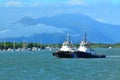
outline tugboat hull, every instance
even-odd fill
[[[58,57],[59,58],[106,58],[106,56],[104,55],[92,54],[84,52],[78,51],[73,52],[65,51],[56,51],[58,52],[54,52],[53,55],[54,56]]]

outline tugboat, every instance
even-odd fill
[[[107,57],[104,55],[100,55],[96,54],[94,50],[92,50],[89,41],[88,43],[86,39],[86,35],[85,33],[85,37],[83,41],[81,41],[79,48],[77,50],[73,49],[72,43],[69,41],[69,37],[70,39],[69,35],[67,35],[67,39],[63,44],[61,48],[62,49],[60,49],[52,54],[54,55],[52,56],[55,56],[59,58],[103,58]]]
[[[87,40],[86,38],[86,34],[85,32],[84,40],[80,42],[80,47],[79,45],[78,51],[75,51],[75,54],[77,54],[77,57],[82,58],[105,58],[107,56],[103,55],[97,54],[96,53],[92,48],[91,50],[91,45],[90,44]]]
[[[53,53],[53,57],[54,56],[61,58],[73,58],[73,57],[75,50],[73,48],[72,42],[70,41],[70,37],[68,33],[67,36],[67,37],[65,42],[63,43],[61,48],[57,51]],[[72,56],[72,54],[73,54],[73,55]]]

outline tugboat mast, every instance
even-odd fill
[[[66,42],[67,40],[69,43],[70,39],[70,36],[71,35],[67,34]]]
[[[73,49],[70,39],[70,35],[68,33],[67,36],[66,41],[64,41],[63,45],[61,47],[58,51],[54,52],[53,55],[54,56],[61,58],[104,58],[107,56],[103,55],[99,55],[95,54],[95,51],[91,49],[90,45],[89,47],[89,42],[87,42],[86,36],[86,32],[83,39],[84,40],[80,42],[80,45],[78,49],[77,50]]]
[[[86,32],[84,38],[85,44],[87,41],[86,36]]]

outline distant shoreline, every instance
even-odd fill
[[[0,42],[0,49],[6,49],[11,48],[11,49],[15,48],[13,49],[22,48],[31,48],[35,47],[39,48],[44,49],[47,47],[56,48],[60,48],[62,44],[45,44],[33,42]],[[120,48],[120,43],[111,44],[99,43],[91,43],[91,47],[94,48]],[[74,47],[78,47],[80,45],[78,44],[73,44]]]

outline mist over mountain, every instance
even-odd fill
[[[60,43],[64,41],[67,33],[69,33],[71,36],[72,41],[76,43],[80,42],[80,40],[82,40],[85,32],[86,34],[87,32],[87,39],[92,42],[99,43],[115,43],[120,42],[120,37],[116,34],[120,34],[120,26],[118,25],[104,24],[106,23],[99,22],[93,19],[88,16],[80,14],[63,14],[59,15],[50,17],[43,17],[37,18],[27,17],[29,16],[24,17],[20,20],[15,23],[18,24],[18,23],[29,27],[30,26],[34,26],[35,29],[36,27],[36,25],[42,24],[47,25],[47,28],[44,29],[44,32],[40,33],[34,34],[28,37],[23,38],[25,39],[17,38],[6,38],[6,40],[13,40],[13,39],[17,41],[25,40],[30,42],[31,41],[36,41],[34,42],[43,41],[45,43]],[[40,31],[44,28],[38,28]],[[49,33],[48,32],[48,31],[54,31]],[[50,28],[53,27],[55,28]]]

